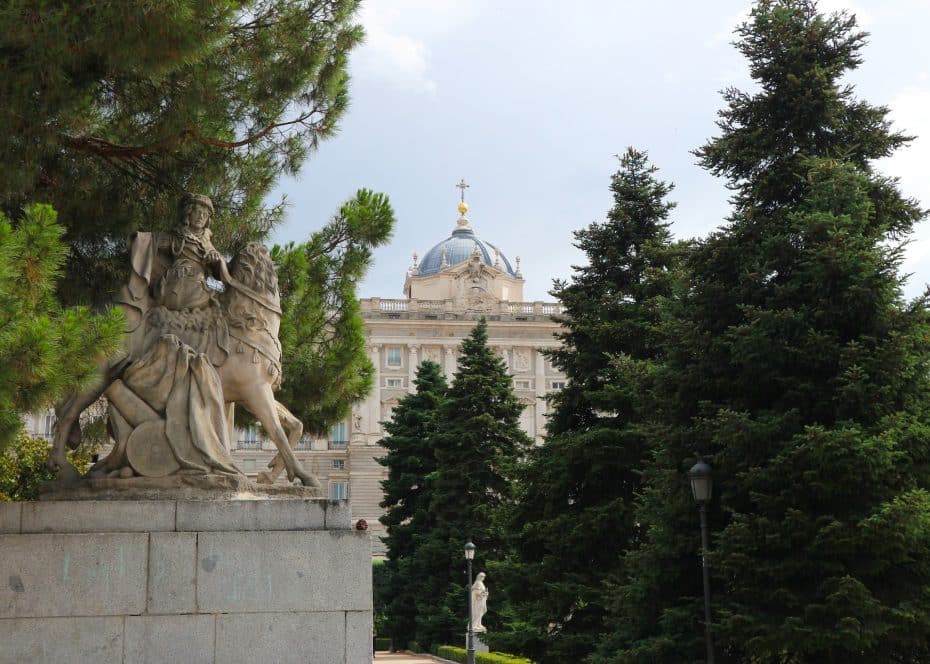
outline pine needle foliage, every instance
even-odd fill
[[[277,397],[303,422],[305,430],[320,434],[330,425],[346,417],[353,403],[364,398],[371,389],[374,369],[368,357],[356,287],[370,266],[373,249],[386,243],[390,238],[394,221],[394,214],[387,195],[363,189],[346,202],[325,226],[312,234],[307,242],[274,247],[271,253],[277,268],[284,315],[279,335],[283,353],[284,379]]]
[[[672,244],[668,228],[670,184],[658,180],[646,154],[631,148],[619,157],[619,168],[610,181],[614,204],[605,221],[575,232],[576,246],[586,253],[587,264],[576,267],[571,282],[556,282],[552,294],[563,306],[561,347],[548,355],[569,380],[567,386],[552,397],[545,445],[532,449],[518,477],[517,499],[506,514],[506,530],[511,533],[511,559],[491,569],[501,578],[509,610],[509,632],[493,634],[495,648],[522,653],[539,662],[581,661],[594,650],[602,634],[606,603],[604,580],[619,573],[622,552],[638,538],[633,509],[648,446],[648,393],[654,362],[661,356],[660,327],[663,306],[672,293],[679,247]]]
[[[435,523],[430,507],[432,494],[431,485],[436,469],[436,436],[440,429],[439,416],[446,399],[448,387],[440,365],[427,360],[418,367],[416,377],[416,392],[402,398],[393,411],[391,420],[383,424],[388,435],[379,442],[388,452],[378,461],[388,469],[388,478],[382,482],[384,498],[380,506],[386,510],[380,521],[386,528],[387,579],[386,583],[383,636],[390,636],[396,649],[407,649],[416,632],[416,605],[423,574],[416,566],[417,541],[428,536]]]
[[[54,296],[67,251],[62,241],[64,229],[56,223],[57,214],[50,205],[29,205],[22,213],[22,220],[16,227],[0,212],[0,452],[17,438],[22,428],[20,414],[47,408],[64,395],[83,388],[97,377],[98,366],[119,351],[123,325],[122,316],[115,309],[97,315],[85,307],[61,307]]]
[[[469,539],[478,547],[474,562],[475,573],[487,570],[487,561],[503,558],[504,539],[495,513],[513,499],[513,483],[517,467],[531,442],[518,422],[523,406],[513,392],[512,380],[503,362],[489,347],[486,321],[482,318],[462,342],[458,370],[440,411],[434,449],[436,468],[428,477],[430,496],[429,510],[433,526],[415,538],[414,566],[420,575],[416,587],[416,641],[433,646],[459,642],[466,626],[467,593],[463,547]],[[492,605],[486,618],[486,625],[493,626],[498,619]]]
[[[791,664],[806,662],[922,662],[930,658],[930,505],[928,501],[930,438],[926,409],[930,363],[930,324],[926,297],[903,301],[900,244],[924,212],[898,192],[895,182],[875,174],[870,165],[908,140],[890,129],[886,109],[857,100],[840,78],[860,63],[864,37],[848,14],[821,15],[810,0],[760,0],[738,34],[758,89],[750,94],[728,89],[719,125],[723,133],[696,152],[706,168],[729,179],[735,208],[727,224],[688,253],[689,284],[669,327],[667,357],[661,368],[657,417],[667,428],[648,465],[637,519],[646,529],[642,546],[626,555],[626,580],[616,587],[607,637],[593,662],[703,661],[702,589],[698,558],[698,519],[684,473],[700,454],[715,468],[715,496],[710,506],[714,631],[721,661]]]
[[[282,174],[294,174],[319,142],[333,135],[348,104],[347,56],[363,35],[354,18],[359,0],[189,0],[142,2],[57,2],[49,0],[11,0],[0,7],[0,147],[6,163],[0,174],[0,209],[17,221],[28,201],[46,201],[58,209],[69,249],[61,295],[66,303],[106,303],[121,283],[130,231],[143,229],[166,230],[174,224],[176,203],[181,191],[209,193],[218,211],[213,225],[215,245],[231,255],[249,241],[264,239],[282,213],[281,205],[267,207],[263,201]]]

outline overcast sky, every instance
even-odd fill
[[[459,179],[467,180],[471,222],[479,237],[498,245],[510,259],[521,256],[526,300],[547,300],[553,278],[566,278],[585,257],[572,246],[572,231],[602,219],[613,202],[607,185],[617,165],[616,156],[629,145],[648,152],[662,179],[675,183],[672,229],[678,238],[702,236],[721,224],[729,209],[724,182],[703,171],[689,152],[717,133],[714,121],[722,103],[719,91],[726,86],[749,87],[746,63],[731,45],[733,28],[749,12],[747,0],[714,0],[707,2],[609,0],[566,3],[549,0],[368,0],[360,16],[367,32],[366,43],[351,56],[351,107],[342,121],[340,135],[328,141],[308,160],[298,178],[283,181],[274,198],[285,193],[290,204],[285,223],[276,231],[275,241],[303,240],[361,186],[388,194],[398,220],[391,244],[376,251],[373,267],[359,289],[360,297],[402,297],[402,285],[413,251],[422,256],[455,227]],[[861,98],[890,107],[895,126],[919,138],[879,167],[900,179],[903,192],[930,206],[930,0],[833,0],[820,3],[823,9],[851,9],[870,36],[863,65],[849,77]],[[923,222],[912,237],[903,271],[912,274],[905,294],[915,296],[930,282],[930,222]]]

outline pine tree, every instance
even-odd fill
[[[303,423],[305,430],[320,433],[333,423],[346,417],[352,404],[363,398],[371,388],[374,369],[368,357],[356,287],[371,263],[372,249],[388,241],[394,222],[394,215],[387,196],[362,189],[341,207],[337,214],[320,230],[313,233],[306,243],[273,248],[272,255],[277,267],[284,315],[279,335],[282,347],[284,379],[277,398],[288,406]]]
[[[347,54],[361,41],[362,30],[355,20],[359,0],[180,0],[176,2],[56,3],[43,0],[13,0],[0,7],[0,149],[7,160],[0,172],[0,209],[18,226],[27,202],[48,201],[58,210],[67,250],[56,295],[60,303],[106,308],[127,277],[128,239],[135,230],[168,230],[176,224],[178,199],[185,190],[209,194],[217,210],[211,226],[214,244],[229,259],[250,241],[264,241],[283,214],[283,202],[270,206],[264,202],[282,175],[295,174],[321,141],[333,135],[348,104]],[[371,258],[369,250],[387,240],[386,198],[370,194],[350,202],[306,244],[277,251],[282,284],[285,380],[281,400],[294,409],[308,431],[320,431],[344,416],[351,404],[369,389],[372,370],[365,353],[354,287]]]
[[[520,459],[530,444],[530,440],[518,423],[523,408],[513,391],[511,379],[502,361],[487,345],[487,326],[483,317],[462,344],[458,370],[441,411],[435,446],[436,469],[430,476],[430,514],[436,526],[414,538],[416,572],[420,575],[416,589],[417,639],[423,646],[460,642],[467,626],[466,580],[464,576],[463,544],[470,539],[477,547],[474,566],[476,573],[486,569],[487,561],[504,558],[503,535],[496,526],[496,511],[512,500],[515,472]],[[491,610],[485,624],[494,625],[496,618]]]
[[[56,212],[49,205],[31,205],[24,210],[21,222],[15,230],[7,218],[0,213],[0,453],[17,438],[22,430],[21,413],[47,408],[57,399],[70,392],[84,387],[96,377],[98,365],[117,352],[122,334],[122,317],[114,310],[97,316],[85,307],[62,308],[55,300],[54,293],[67,250],[61,240],[64,229],[56,223]]]
[[[668,358],[662,369],[663,400],[656,416],[668,426],[646,474],[646,486],[637,519],[648,528],[643,546],[626,557],[627,581],[616,589],[611,634],[595,662],[699,661],[703,651],[697,515],[683,473],[700,453],[715,470],[715,497],[710,507],[715,634],[722,659],[738,662],[919,662],[930,656],[930,510],[927,414],[930,326],[926,297],[907,304],[901,296],[900,242],[924,213],[898,193],[895,183],[875,174],[869,164],[908,140],[890,130],[885,110],[857,100],[839,78],[858,65],[864,38],[849,15],[821,16],[810,0],[761,0],[738,34],[759,89],[751,94],[728,90],[720,124],[723,133],[697,152],[706,168],[728,177],[735,192],[733,214],[726,226],[703,242],[689,255],[690,284],[669,335]]]
[[[45,201],[57,208],[70,250],[61,295],[66,303],[108,303],[123,279],[129,232],[140,229],[165,230],[174,225],[176,201],[183,190],[210,194],[217,210],[213,225],[215,246],[231,255],[251,240],[263,240],[284,211],[282,205],[267,207],[263,201],[282,174],[294,174],[320,141],[333,135],[348,103],[347,53],[361,41],[362,29],[353,21],[359,0],[180,0],[173,2],[49,2],[45,0],[13,0],[0,7],[0,151],[6,160],[0,174],[0,209],[16,221],[27,202]]]
[[[439,414],[445,400],[448,387],[440,365],[425,360],[417,369],[415,393],[405,396],[394,409],[391,420],[384,424],[387,436],[379,442],[388,452],[378,461],[388,469],[388,478],[382,482],[384,498],[380,506],[386,510],[380,521],[386,528],[387,581],[385,585],[385,635],[392,639],[395,648],[406,649],[416,630],[416,610],[417,586],[423,575],[414,566],[415,543],[417,536],[429,532],[435,523],[430,510],[430,480],[436,469],[435,445],[439,424]]]
[[[492,568],[503,580],[512,632],[498,637],[500,649],[519,652],[539,662],[581,661],[594,649],[602,634],[605,609],[604,580],[619,572],[620,555],[636,538],[633,506],[647,449],[645,398],[653,362],[661,352],[658,330],[663,304],[671,293],[676,250],[671,244],[667,218],[674,205],[666,200],[672,186],[657,180],[645,154],[630,148],[619,159],[620,165],[611,182],[614,204],[605,221],[575,232],[576,246],[586,253],[588,264],[576,268],[571,283],[556,282],[552,294],[563,306],[561,347],[548,355],[569,379],[567,386],[553,397],[545,445],[533,449],[519,477],[517,499],[507,515],[506,528],[512,535],[513,560]]]

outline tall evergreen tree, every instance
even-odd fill
[[[422,574],[415,567],[416,540],[430,531],[435,523],[430,510],[430,482],[436,467],[436,435],[439,430],[439,415],[445,401],[448,387],[440,366],[433,361],[424,361],[417,370],[415,393],[405,396],[394,409],[391,420],[384,424],[387,436],[379,442],[388,452],[378,461],[388,469],[388,478],[382,482],[384,498],[380,506],[386,510],[380,520],[388,532],[384,540],[387,555],[384,611],[386,632],[380,635],[391,637],[395,648],[405,649],[416,632],[416,603]]]
[[[885,110],[857,100],[839,78],[858,65],[864,38],[848,15],[820,16],[811,0],[760,0],[740,33],[740,47],[760,88],[751,94],[728,90],[718,136],[697,152],[706,168],[728,177],[735,192],[732,219],[689,255],[690,283],[672,331],[662,379],[664,399],[656,415],[668,425],[662,442],[646,472],[647,483],[638,518],[648,529],[643,546],[627,557],[627,581],[617,588],[611,634],[595,662],[699,661],[702,653],[701,582],[697,565],[697,517],[683,473],[699,453],[714,466],[716,495],[710,507],[716,637],[723,660],[738,662],[920,662],[930,657],[930,510],[927,414],[930,325],[925,297],[906,304],[901,297],[899,242],[924,213],[900,195],[894,182],[874,174],[869,164],[908,140],[890,130]]]
[[[426,646],[460,641],[467,625],[463,546],[469,538],[476,546],[475,572],[484,570],[488,560],[501,559],[504,551],[502,534],[497,526],[495,511],[512,500],[514,475],[520,459],[531,443],[518,422],[523,408],[513,391],[512,380],[502,361],[487,345],[487,326],[483,317],[462,344],[458,370],[441,411],[435,446],[436,469],[430,476],[430,514],[436,525],[414,538],[416,569],[420,576],[416,590],[417,640]],[[494,625],[494,612],[488,614],[488,623]]]
[[[517,499],[507,514],[506,528],[511,534],[512,560],[491,568],[501,579],[510,612],[510,632],[499,635],[500,649],[520,652],[541,663],[579,661],[593,651],[603,631],[605,579],[619,572],[620,554],[637,538],[633,507],[649,439],[643,428],[650,412],[643,412],[653,360],[660,355],[659,325],[663,303],[671,295],[676,249],[671,243],[667,219],[674,205],[666,200],[672,186],[657,180],[645,154],[630,148],[619,159],[620,165],[611,182],[614,204],[605,221],[575,232],[576,246],[586,253],[587,264],[576,268],[570,283],[557,281],[551,294],[563,304],[561,347],[549,353],[553,363],[569,377],[567,387],[552,397],[545,445],[533,449],[519,477]]]

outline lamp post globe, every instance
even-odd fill
[[[688,477],[690,481],[693,496],[696,503],[700,504],[709,502],[712,496],[713,482],[713,474],[711,466],[702,460],[700,460],[688,471]]]

